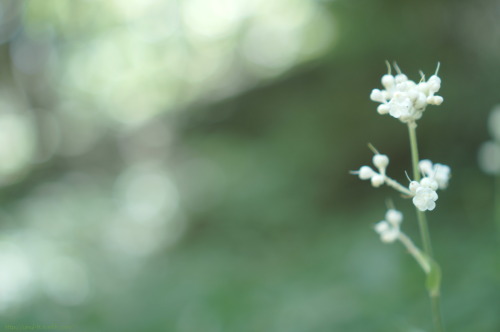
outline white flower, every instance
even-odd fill
[[[422,174],[427,175],[432,173],[432,170],[433,164],[430,160],[426,159],[425,160],[421,160],[418,165],[420,170]]]
[[[421,179],[420,184],[423,187],[429,188],[435,191],[439,188],[438,182],[432,178],[428,177],[425,177]]]
[[[385,182],[385,178],[384,176],[380,174],[375,174],[371,179],[371,183],[373,187],[380,187]]]
[[[422,185],[416,189],[415,195],[413,198],[413,202],[416,207],[421,211],[425,211],[427,210],[431,211],[435,208],[436,204],[435,202],[438,198],[437,192],[430,188]]]
[[[371,180],[372,185],[375,187],[380,187],[385,181],[385,175],[377,173],[373,169],[368,166],[363,166],[357,171],[352,171],[351,174],[357,174],[360,179],[363,180]]]
[[[446,189],[448,185],[449,180],[451,176],[451,170],[449,166],[438,163],[434,164],[429,160],[426,159],[419,162],[419,169],[423,175],[436,181],[439,189]]]
[[[388,222],[392,225],[396,227],[397,226],[402,222],[403,218],[403,216],[401,212],[397,210],[393,209],[389,209],[386,213],[385,217]]]
[[[372,159],[373,164],[375,165],[381,174],[385,174],[385,171],[389,163],[389,159],[387,155],[379,154],[375,154]]]
[[[385,172],[387,167],[389,163],[389,159],[387,155],[376,153],[372,159],[373,164],[375,165],[379,172],[374,171],[371,167],[367,166],[363,166],[357,171],[352,171],[351,174],[357,174],[361,180],[371,180],[371,184],[375,187],[379,187],[384,184],[386,179]]]
[[[445,189],[447,188],[450,177],[451,170],[449,166],[441,164],[440,165],[439,163],[434,165],[434,178],[437,182],[439,187],[439,189]]]
[[[377,174],[373,169],[368,166],[363,166],[359,169],[358,174],[359,178],[363,180],[367,180],[372,178],[373,176]]]
[[[381,103],[376,110],[381,114],[389,114],[394,117],[405,123],[413,122],[419,119],[425,110],[427,105],[439,105],[444,101],[441,96],[435,95],[439,90],[441,86],[441,79],[436,75],[432,75],[427,82],[423,81],[417,84],[414,81],[408,80],[407,75],[401,74],[394,76],[387,74],[383,76],[381,82],[386,90],[373,89],[370,96],[373,101]]]
[[[409,185],[409,190],[414,194],[416,194],[416,190],[420,187],[420,183],[416,181],[411,181]]]
[[[394,209],[389,209],[385,215],[386,220],[383,220],[377,223],[374,228],[376,232],[380,235],[382,242],[387,243],[391,243],[398,239],[400,234],[400,224],[403,220],[403,216],[401,212]]]

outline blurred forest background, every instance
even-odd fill
[[[482,173],[477,166],[477,148],[488,139],[487,115],[500,100],[500,2],[493,0],[461,1],[331,0],[57,0],[0,1],[0,328],[33,324],[65,326],[72,331],[273,332],[430,331],[430,310],[422,272],[400,244],[382,245],[372,226],[384,217],[388,197],[405,215],[403,230],[420,243],[413,206],[388,188],[376,189],[347,173],[371,162],[368,141],[390,156],[389,174],[406,184],[404,170],[411,171],[407,128],[392,117],[378,115],[369,95],[386,71],[385,60],[396,61],[411,79],[419,80],[419,69],[430,75],[440,60],[444,103],[439,107],[429,107],[418,128],[421,157],[452,166],[453,177],[449,189],[441,193],[436,210],[428,214],[436,256],[443,270],[443,311],[449,331],[500,331],[500,292],[499,231],[493,223],[493,178]]]

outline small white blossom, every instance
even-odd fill
[[[379,234],[382,242],[387,243],[391,243],[398,239],[400,235],[400,224],[403,220],[403,216],[401,212],[394,209],[389,209],[386,214],[386,220],[379,221],[374,227],[375,231]]]
[[[363,166],[359,169],[358,174],[359,178],[363,180],[367,180],[372,178],[373,176],[377,174],[373,169],[368,166]]]
[[[433,164],[430,160],[426,159],[425,160],[421,160],[418,165],[421,172],[421,173],[426,175],[431,174],[432,170]]]
[[[438,163],[434,164],[429,160],[426,159],[419,162],[419,168],[422,174],[427,177],[436,181],[439,189],[446,189],[448,185],[449,180],[451,176],[451,170],[449,166]]]
[[[357,171],[350,172],[353,174],[357,174],[361,180],[370,180],[372,185],[375,187],[379,187],[385,183],[386,179],[386,175],[385,171],[389,163],[389,159],[387,155],[380,154],[376,152],[372,159],[373,163],[378,170],[378,172],[374,171],[371,167],[367,166],[363,166]]]
[[[371,179],[371,183],[373,187],[380,187],[385,182],[385,178],[384,176],[380,174],[375,174]]]
[[[432,178],[428,177],[425,177],[421,179],[420,184],[422,187],[426,187],[431,189],[435,191],[439,188],[438,182]]]
[[[423,81],[417,84],[413,81],[409,80],[405,74],[399,74],[395,76],[386,73],[381,80],[384,90],[377,89],[373,89],[370,95],[371,100],[382,104],[377,108],[377,112],[381,114],[389,114],[393,117],[398,119],[402,122],[406,123],[413,122],[420,119],[428,104],[429,105],[439,105],[444,101],[441,96],[435,95],[439,90],[441,86],[441,79],[436,75],[432,75],[427,82]]]
[[[428,187],[421,186],[416,189],[415,195],[413,198],[413,202],[416,207],[421,211],[427,211],[425,210],[433,211],[436,205],[435,201],[439,198],[436,191]]]
[[[381,173],[385,172],[385,170],[387,167],[389,163],[389,159],[387,155],[379,154],[375,154],[372,159],[373,164],[378,168]]]
[[[403,219],[403,216],[401,212],[397,210],[393,209],[389,209],[386,213],[385,217],[388,222],[392,225],[395,226],[399,226]]]
[[[391,227],[387,221],[383,220],[375,224],[374,228],[377,233],[381,234],[390,230]]]
[[[448,185],[449,180],[451,176],[451,170],[449,166],[441,164],[435,164],[434,167],[434,178],[437,182],[439,187],[439,189],[446,189]]]
[[[416,181],[411,181],[409,185],[409,190],[414,194],[416,194],[416,190],[420,187],[420,183]]]

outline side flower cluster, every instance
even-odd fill
[[[377,223],[374,228],[376,232],[380,235],[382,242],[387,243],[391,243],[397,240],[401,233],[400,229],[400,225],[403,219],[403,214],[399,211],[394,209],[390,209],[386,212],[385,219]]]
[[[418,84],[411,80],[405,75],[399,72],[395,77],[389,73],[382,77],[381,82],[384,88],[383,90],[377,89],[373,89],[370,96],[371,100],[382,104],[377,107],[378,114],[388,114],[404,123],[414,122],[420,118],[428,105],[440,105],[443,101],[443,97],[436,95],[441,86],[441,80],[437,75],[437,69],[436,74],[432,75],[426,82],[423,74],[421,80]]]
[[[421,211],[425,211],[427,210],[432,211],[436,206],[435,202],[438,198],[437,189],[447,189],[451,171],[448,166],[441,164],[433,164],[429,159],[419,161],[419,169],[424,176],[419,182],[415,181],[411,181],[409,187],[410,191],[414,194],[413,201],[414,205]]]
[[[419,181],[410,181],[409,186],[405,187],[393,179],[386,175],[386,170],[389,163],[389,158],[385,155],[376,153],[372,159],[373,163],[378,170],[377,172],[368,166],[363,166],[357,171],[351,173],[356,174],[363,180],[370,180],[373,187],[380,187],[383,183],[395,189],[407,197],[411,198],[414,205],[421,211],[431,211],[435,209],[438,197],[437,190],[447,188],[451,173],[450,167],[438,163],[434,164],[429,160],[426,159],[419,162],[419,168],[423,178]]]
[[[386,169],[389,163],[389,159],[388,156],[381,154],[375,154],[372,160],[374,165],[378,170],[378,172],[374,171],[371,167],[367,166],[363,166],[354,174],[359,174],[359,178],[363,180],[370,180],[372,185],[375,187],[380,187],[385,181],[386,173]]]

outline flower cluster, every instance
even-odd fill
[[[359,175],[359,178],[363,180],[371,180],[371,184],[375,187],[380,187],[385,181],[386,175],[386,169],[389,163],[389,158],[385,155],[376,153],[371,160],[379,172],[375,172],[371,167],[367,166],[362,166],[358,171],[354,173]]]
[[[435,201],[438,199],[437,189],[447,189],[451,171],[448,166],[441,164],[433,164],[429,159],[419,161],[419,169],[424,176],[419,182],[415,181],[411,181],[409,187],[410,191],[414,194],[413,201],[414,205],[421,211],[425,211],[427,210],[432,211],[436,205]]]
[[[407,197],[412,198],[413,203],[420,211],[431,211],[435,209],[438,197],[437,190],[447,188],[451,172],[450,167],[438,163],[434,164],[429,160],[426,159],[419,162],[419,168],[423,178],[419,181],[411,181],[408,188],[402,185],[393,179],[386,175],[386,170],[389,163],[389,159],[387,155],[376,152],[373,157],[372,161],[378,171],[377,172],[368,166],[361,166],[359,170],[351,173],[358,175],[361,180],[370,180],[373,187],[380,187],[383,183],[395,189]]]
[[[495,175],[500,174],[500,105],[497,105],[492,111],[489,117],[488,124],[490,133],[493,138],[492,140],[483,143],[480,148],[478,157],[479,161],[479,165],[484,172],[488,174]]]
[[[419,168],[421,172],[424,176],[432,179],[436,181],[439,189],[445,189],[447,188],[450,177],[451,170],[449,166],[437,163],[433,164],[430,160],[426,159],[419,162]]]
[[[399,72],[399,68],[396,67],[399,73],[394,76],[389,73],[382,77],[381,82],[385,90],[373,89],[370,96],[371,100],[381,103],[377,109],[378,113],[383,114],[389,114],[404,123],[410,123],[420,119],[428,104],[429,105],[440,105],[443,101],[443,97],[435,95],[439,90],[441,86],[441,79],[437,76],[437,72],[426,81],[423,75],[421,80],[418,84],[411,80],[405,75]]]
[[[398,239],[401,233],[400,230],[400,225],[403,219],[403,214],[399,211],[394,209],[390,209],[386,212],[385,219],[377,223],[374,228],[376,232],[380,235],[382,242],[391,243]]]

